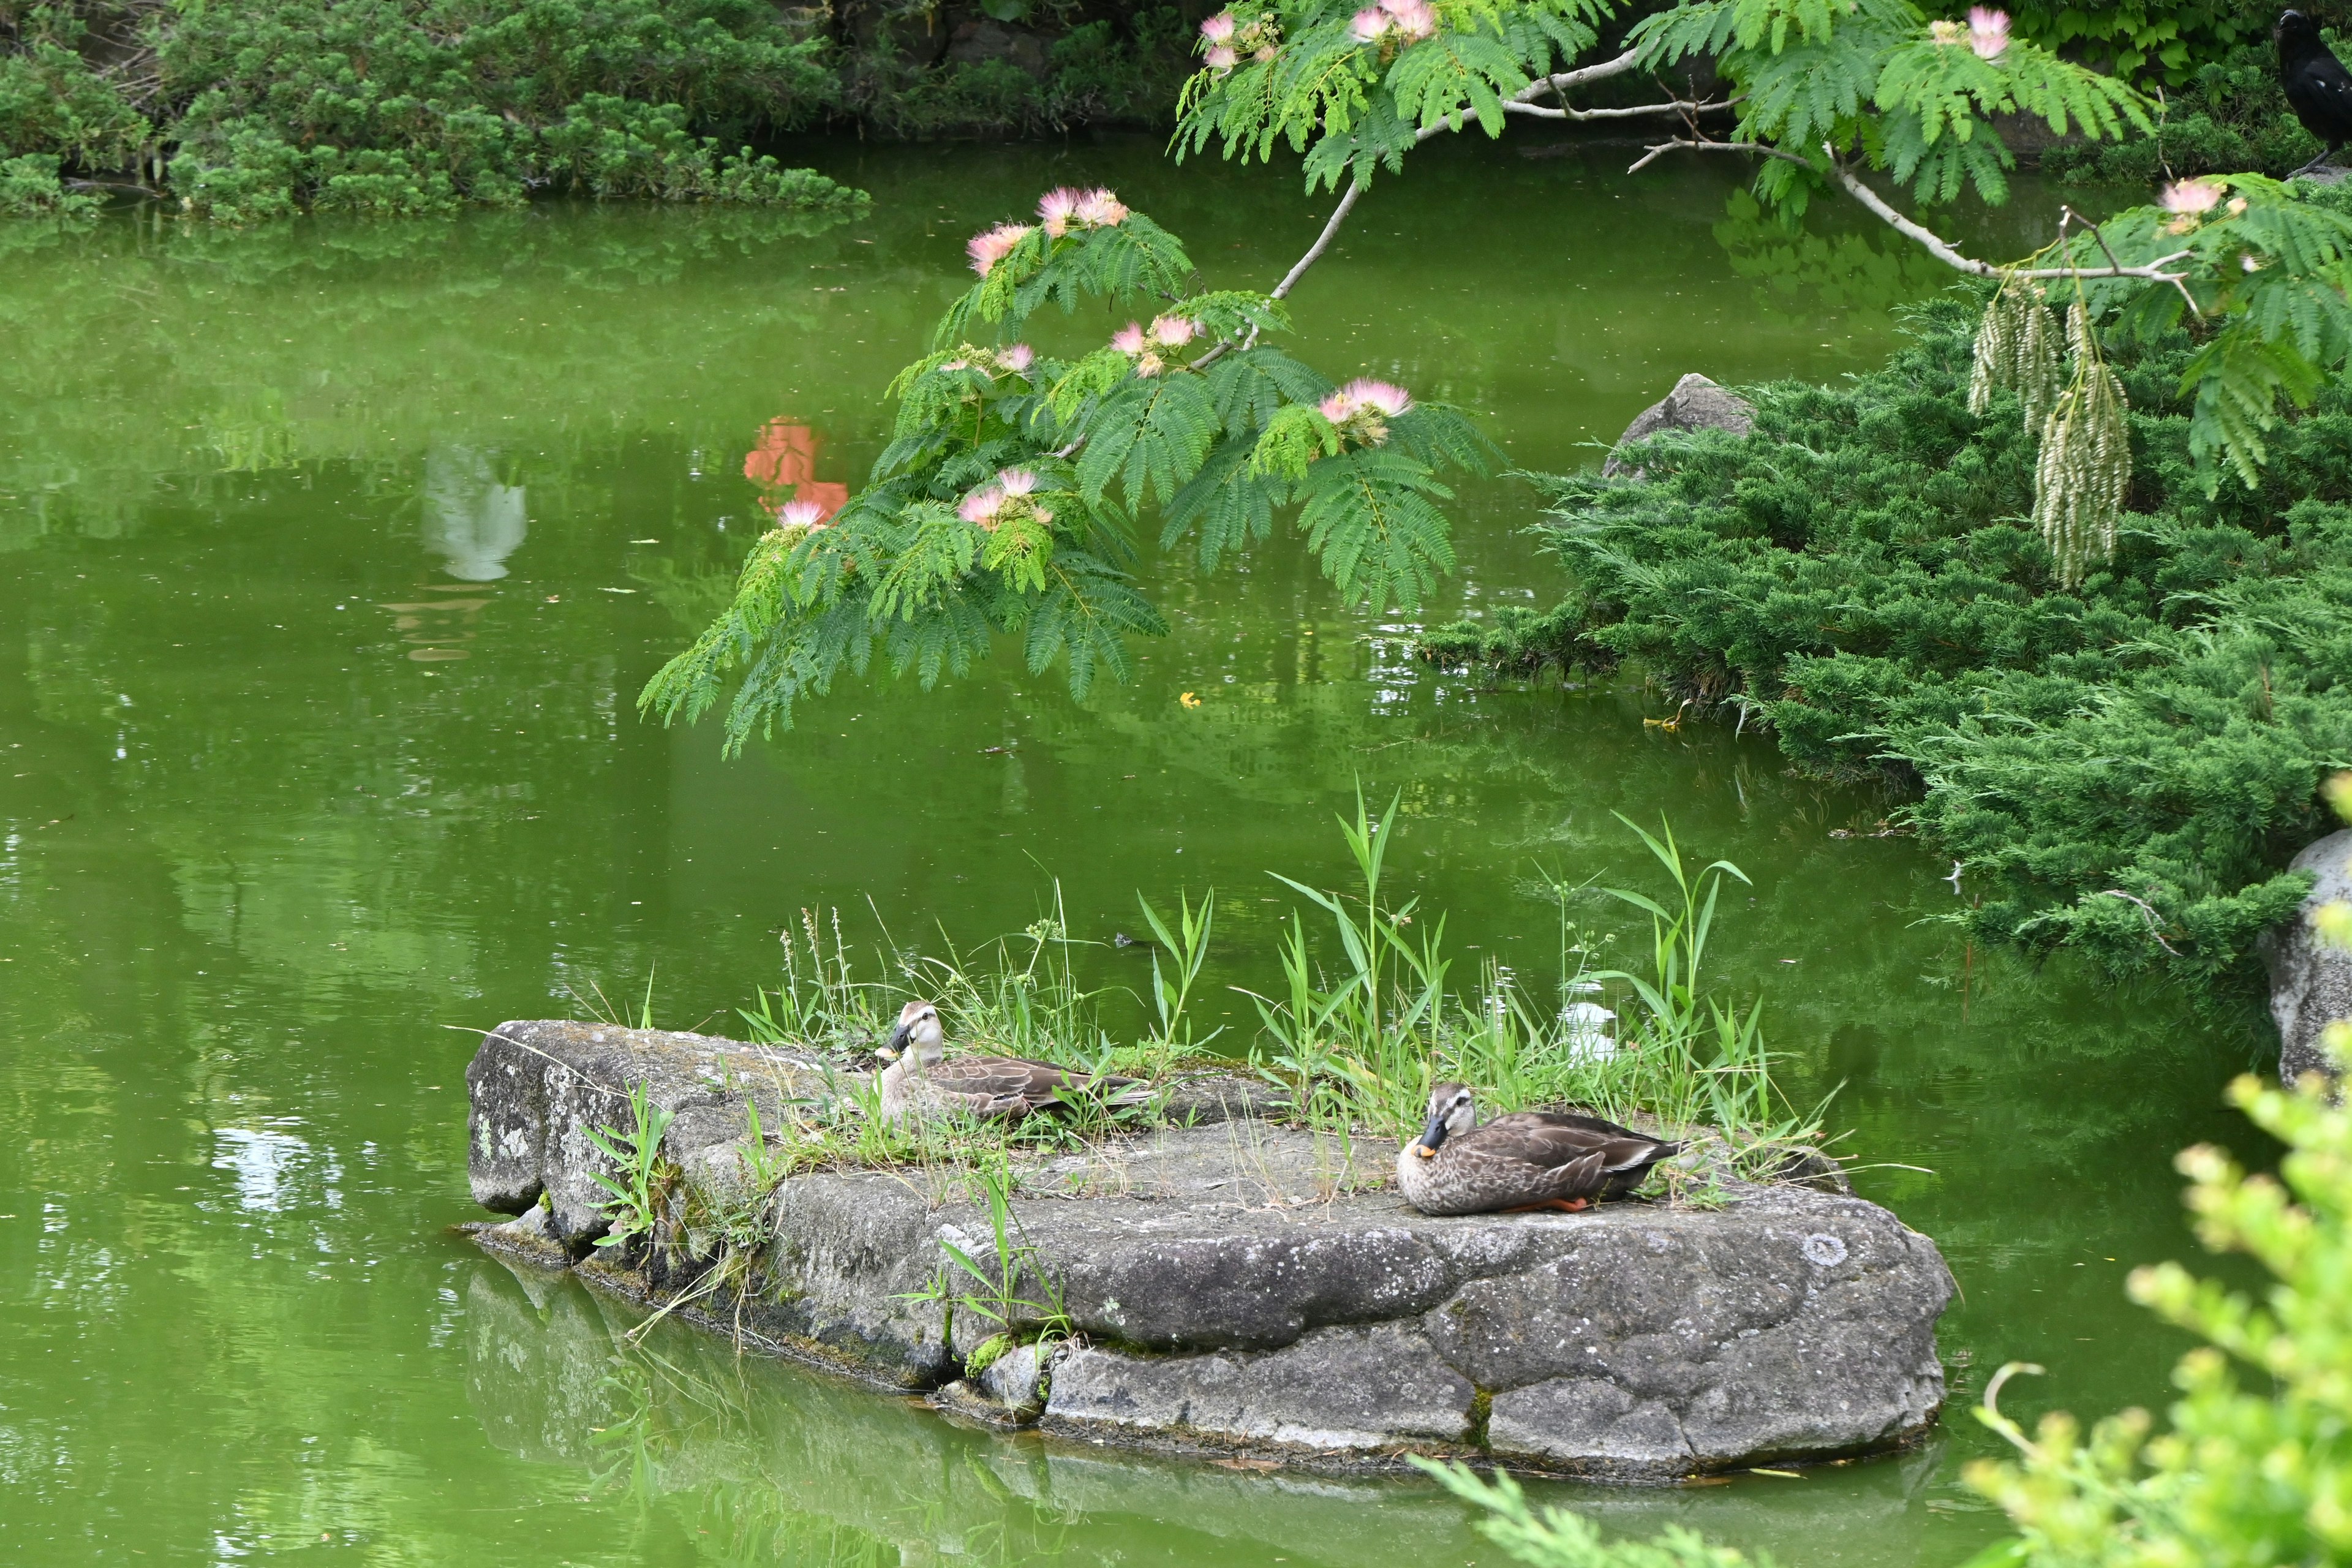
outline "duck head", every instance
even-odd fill
[[[903,1007],[896,1028],[878,1054],[885,1059],[895,1061],[904,1056],[914,1068],[925,1068],[943,1058],[943,1034],[936,1006],[929,1002],[910,1001]]]
[[[1462,1084],[1444,1083],[1434,1087],[1430,1097],[1426,1123],[1416,1142],[1423,1158],[1433,1157],[1448,1137],[1468,1132],[1476,1126],[1476,1114],[1472,1090]]]

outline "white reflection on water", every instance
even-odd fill
[[[467,582],[490,582],[507,576],[506,559],[524,542],[528,529],[524,487],[499,484],[488,456],[478,449],[455,446],[436,448],[427,455],[425,468],[424,542],[429,549],[444,557],[449,575]]]
[[[303,1201],[290,1178],[312,1152],[310,1142],[290,1133],[271,1129],[223,1128],[215,1130],[216,1152],[211,1164],[236,1176],[239,1206],[250,1213],[282,1213]],[[330,1184],[319,1199],[329,1208],[340,1207],[340,1194]],[[322,1173],[328,1184],[336,1182],[341,1173],[331,1161]]]

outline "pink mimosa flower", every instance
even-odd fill
[[[782,528],[796,528],[811,530],[825,526],[828,519],[827,509],[819,501],[796,500],[784,504],[778,512],[778,527]]]
[[[2007,48],[2010,39],[2010,19],[2006,12],[1975,5],[1969,11],[1969,47],[1980,58],[1990,61],[1998,58]]]
[[[1348,384],[1335,395],[1346,399],[1353,405],[1373,407],[1386,416],[1395,417],[1412,407],[1412,398],[1405,390],[1391,384],[1367,378],[1360,378]]]
[[[1364,42],[1374,41],[1390,29],[1392,25],[1391,17],[1376,6],[1364,8],[1354,14],[1349,24],[1350,32],[1359,40]]]
[[[1190,342],[1196,335],[1197,328],[1192,321],[1183,317],[1163,315],[1155,319],[1149,331],[1152,341],[1163,346],[1179,347]]]
[[[1354,411],[1354,403],[1343,390],[1326,396],[1318,405],[1318,410],[1325,418],[1335,425],[1343,423]]]
[[[1228,44],[1235,36],[1236,25],[1234,17],[1228,12],[1222,12],[1209,17],[1202,23],[1200,30],[1202,37],[1212,45]]]
[[[1110,346],[1119,353],[1131,355],[1142,353],[1146,346],[1144,331],[1139,323],[1130,322],[1113,336]]]
[[[1075,215],[1079,222],[1090,226],[1117,226],[1129,216],[1129,209],[1118,201],[1115,194],[1107,188],[1097,188],[1083,193]]]
[[[1005,500],[1004,491],[993,486],[969,493],[958,506],[958,514],[964,521],[983,527],[990,527]]]
[[[1380,0],[1380,8],[1394,18],[1398,28],[1409,40],[1418,41],[1433,36],[1438,29],[1438,18],[1427,0]]]
[[[1221,71],[1229,70],[1234,68],[1238,62],[1236,52],[1230,46],[1221,44],[1213,46],[1205,52],[1204,62],[1209,68]]]
[[[998,474],[998,483],[1004,496],[1011,498],[1025,497],[1036,490],[1042,481],[1034,471],[1017,468],[1006,468]]]
[[[1147,351],[1138,358],[1135,367],[1135,374],[1139,377],[1148,378],[1158,376],[1165,367],[1159,355]]]
[[[983,278],[1033,230],[1031,226],[1005,223],[975,236],[966,246],[972,268]]]
[[[1030,345],[1024,343],[1014,343],[998,352],[997,362],[1004,370],[1014,373],[1025,373],[1034,362],[1034,352]]]
[[[1082,201],[1082,193],[1071,187],[1057,187],[1041,198],[1037,210],[1045,230],[1049,236],[1059,237],[1067,232],[1071,217]]]
[[[2221,182],[2200,178],[2175,182],[2165,186],[2159,194],[2158,204],[2164,210],[2179,216],[2193,216],[2210,211],[2221,202],[2225,188]]]

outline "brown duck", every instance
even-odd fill
[[[1117,1076],[1087,1077],[1051,1064],[1022,1058],[992,1056],[946,1057],[942,1029],[935,1005],[914,1000],[905,1005],[896,1029],[880,1053],[889,1064],[878,1078],[881,1116],[891,1122],[950,1113],[991,1120],[1018,1120],[1038,1110],[1068,1104],[1064,1089],[1107,1091],[1109,1104],[1137,1104],[1150,1094],[1142,1080]]]
[[[1654,1139],[1600,1118],[1567,1113],[1525,1111],[1507,1113],[1478,1125],[1472,1090],[1459,1084],[1440,1084],[1431,1093],[1426,1127],[1400,1151],[1399,1183],[1408,1202],[1425,1214],[1444,1215],[1550,1208],[1577,1212],[1601,1198],[1622,1196],[1640,1185],[1654,1164],[1680,1152],[1682,1145]]]

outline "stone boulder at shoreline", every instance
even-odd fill
[[[2291,1085],[2305,1074],[2316,1070],[2334,1081],[2339,1070],[2321,1042],[2329,1023],[2352,1017],[2352,951],[2327,943],[2312,925],[2311,914],[2324,904],[2352,900],[2352,828],[2335,832],[2305,847],[2292,861],[2290,869],[2314,872],[2316,880],[2294,921],[2265,933],[2260,945],[2271,984],[2271,1009],[2280,1035],[2279,1077]]]
[[[1617,453],[1626,447],[1663,433],[1720,430],[1738,436],[1752,435],[1754,427],[1753,408],[1748,403],[1706,376],[1694,373],[1682,376],[1665,396],[1636,416],[1621,436],[1603,465],[1603,478],[1624,477],[1637,480],[1644,477],[1644,469],[1621,462]]]
[[[1904,1447],[1929,1427],[1945,1394],[1934,1326],[1954,1287],[1937,1247],[1881,1207],[1813,1184],[1725,1184],[1715,1205],[1611,1204],[1591,1213],[1425,1217],[1392,1190],[1393,1147],[1272,1122],[1265,1086],[1215,1079],[1177,1095],[1177,1124],[1016,1162],[1012,1257],[1004,1256],[964,1173],[942,1168],[798,1173],[763,1195],[747,1174],[750,1105],[770,1135],[856,1079],[813,1055],[687,1035],[546,1022],[502,1025],[473,1063],[469,1168],[477,1198],[521,1218],[476,1231],[484,1247],[545,1263],[699,1323],[896,1390],[928,1393],[946,1410],[1085,1442],[1348,1469],[1391,1468],[1408,1453],[1451,1455],[1559,1474],[1657,1481],[1755,1465],[1846,1458]],[[675,1113],[662,1149],[675,1169],[656,1246],[590,1250],[604,1224],[593,1173],[617,1174],[586,1129],[627,1129],[630,1085]],[[1066,1332],[1003,1354],[996,1321],[938,1299],[946,1244],[1007,1277],[994,1307],[1018,1342],[1036,1342],[1056,1312]],[[738,1260],[708,1278],[722,1232],[738,1237]]]

